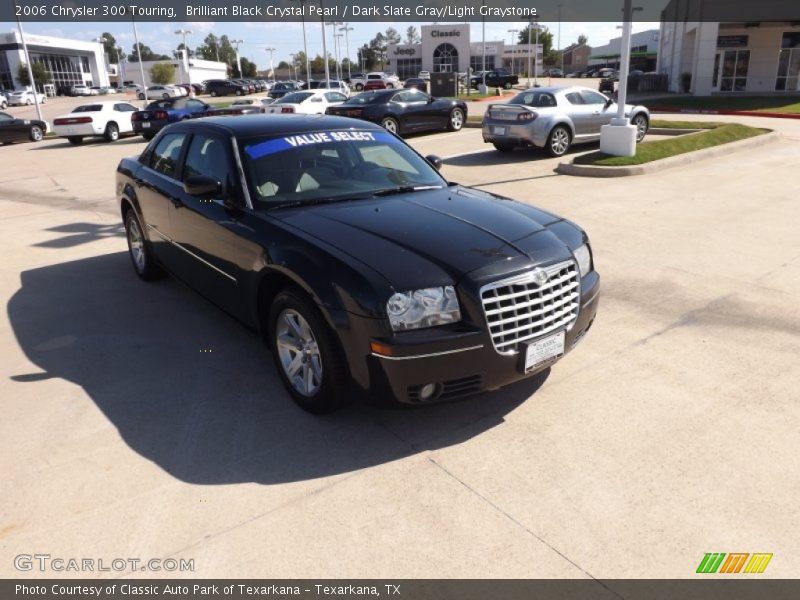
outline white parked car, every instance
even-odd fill
[[[357,91],[362,91],[367,82],[375,80],[383,81],[387,89],[399,88],[400,86],[399,78],[394,75],[389,75],[383,72],[373,72],[361,77],[354,76],[351,78],[350,87]]]
[[[338,91],[323,90],[299,91],[288,94],[277,100],[264,108],[265,112],[269,114],[324,114],[327,107],[341,104],[348,99],[347,96]]]
[[[179,97],[185,95],[185,91],[172,86],[156,85],[147,88],[147,99],[166,99]],[[144,100],[146,98],[143,90],[139,89],[136,94],[140,100]]]
[[[109,142],[116,141],[122,134],[134,133],[130,117],[139,108],[127,102],[117,101],[100,101],[79,106],[67,115],[56,118],[53,123],[53,132],[58,136],[67,138],[71,144],[82,144],[84,137],[102,137]]]
[[[45,94],[37,92],[34,97],[34,92],[29,90],[23,90],[19,91],[15,91],[10,93],[8,97],[8,104],[13,106],[16,105],[31,105],[35,103],[37,98],[39,103],[45,103],[47,99]]]

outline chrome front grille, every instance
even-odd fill
[[[578,316],[580,301],[580,277],[576,263],[572,260],[542,268],[538,268],[516,276],[488,284],[481,288],[481,297],[484,313],[495,350],[502,354],[515,354],[518,350],[517,345],[521,342],[534,339],[564,327],[571,328]]]

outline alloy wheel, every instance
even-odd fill
[[[315,335],[308,322],[299,312],[287,308],[279,315],[275,332],[276,342],[280,363],[287,378],[296,392],[307,397],[313,396],[320,388],[322,381],[322,363],[320,349]]]
[[[382,125],[385,129],[391,133],[396,134],[398,133],[398,124],[396,120],[392,118],[388,117],[382,120]]]
[[[451,112],[450,120],[453,130],[457,131],[461,129],[463,125],[463,114],[460,109],[456,109]]]
[[[637,132],[636,141],[639,142],[643,140],[648,130],[648,122],[647,118],[642,115],[638,115],[634,118],[633,125],[637,127]]]
[[[129,250],[135,267],[139,273],[144,272],[146,259],[145,255],[144,242],[143,236],[140,228],[137,219],[133,218],[129,220],[128,229],[128,238]]]
[[[554,154],[558,156],[563,155],[567,150],[569,146],[569,135],[565,129],[559,126],[551,135],[551,147]]]

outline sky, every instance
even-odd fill
[[[269,69],[269,53],[264,50],[269,47],[277,49],[273,55],[275,66],[280,60],[290,61],[289,54],[303,49],[302,24],[291,22],[270,23],[258,22],[228,22],[224,23],[204,22],[185,23],[173,22],[138,22],[137,26],[141,43],[159,53],[170,54],[182,40],[174,31],[186,27],[194,32],[187,39],[187,45],[192,48],[199,46],[208,33],[245,41],[240,46],[241,55],[256,63],[259,69]],[[106,31],[112,34],[125,52],[129,53],[135,43],[131,23],[73,22],[53,22],[49,23],[22,23],[26,33],[45,35],[90,41]],[[585,34],[591,46],[601,46],[621,34],[614,22],[587,23],[567,22],[561,23],[561,44],[558,44],[558,22],[541,22],[554,34],[554,45],[564,47],[577,41],[579,35]],[[413,25],[419,29],[420,23],[359,22],[349,24],[355,29],[349,33],[350,54],[355,62],[357,48],[366,43],[379,31],[384,31],[391,25],[404,36],[407,27]],[[486,41],[502,40],[509,44],[512,36],[507,30],[525,28],[526,22],[486,22]],[[309,56],[322,55],[322,40],[319,22],[306,24]],[[481,23],[471,23],[471,42],[481,41]],[[658,28],[660,24],[643,22],[632,25],[635,32]],[[16,23],[0,23],[0,32],[16,30]],[[327,27],[328,51],[333,54],[331,27]],[[345,51],[343,43],[341,49],[343,59]]]

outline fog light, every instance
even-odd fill
[[[437,393],[438,389],[438,385],[434,383],[430,383],[423,386],[420,390],[420,400],[425,401],[432,399]]]

